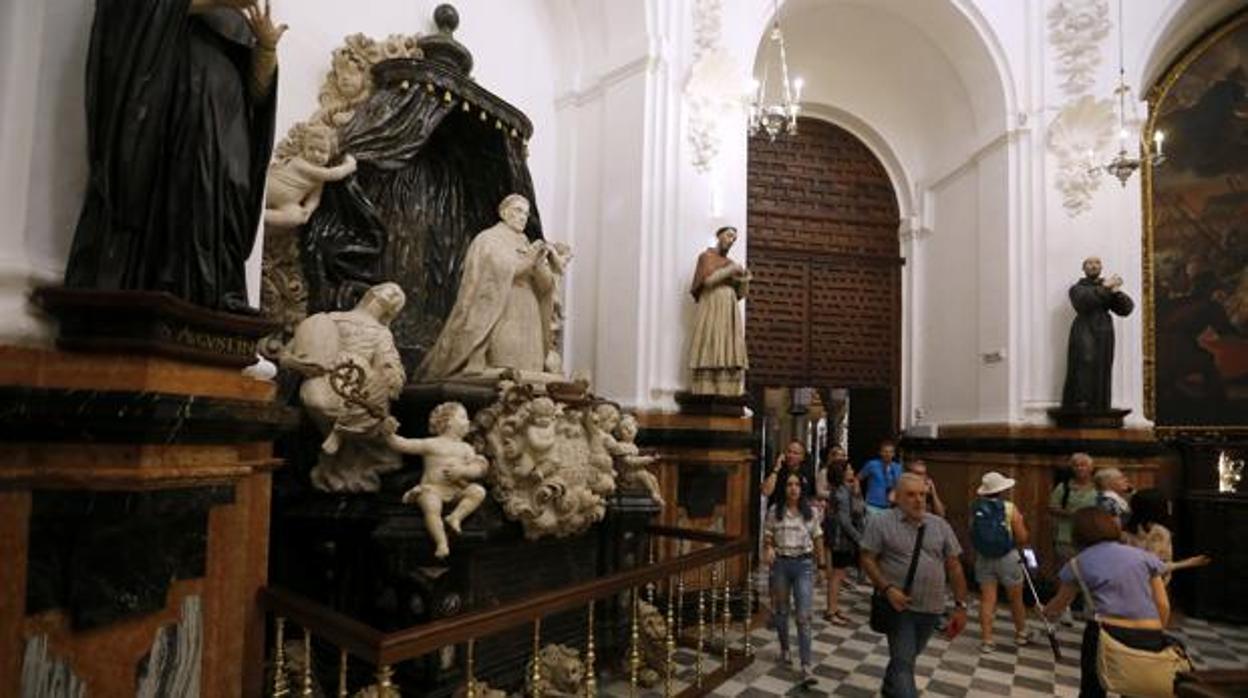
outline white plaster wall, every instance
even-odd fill
[[[979,377],[977,357],[980,313],[968,311],[978,306],[978,296],[981,290],[978,275],[970,271],[979,268],[979,236],[977,228],[978,180],[976,169],[971,167],[930,192],[927,211],[931,232],[921,237],[911,263],[921,267],[920,287],[915,289],[913,307],[902,311],[915,313],[918,329],[913,345],[916,363],[915,404],[930,422],[973,420],[979,413]]]

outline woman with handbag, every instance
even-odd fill
[[[1120,543],[1121,530],[1117,516],[1102,509],[1093,507],[1080,510],[1074,515],[1073,538],[1080,551],[1059,573],[1061,586],[1057,594],[1044,608],[1043,614],[1055,619],[1081,592],[1093,617],[1086,626],[1081,647],[1081,698],[1101,698],[1111,691],[1127,696],[1146,698],[1173,696],[1174,677],[1177,672],[1190,669],[1191,664],[1178,641],[1165,634],[1164,628],[1169,619],[1170,607],[1163,576],[1166,567],[1154,554]]]
[[[824,620],[837,625],[846,626],[851,624],[850,619],[841,612],[839,606],[839,593],[851,567],[856,565],[858,549],[865,528],[866,508],[856,474],[841,452],[841,459],[830,461],[819,484],[820,493],[828,502],[824,522],[824,541],[830,553],[831,567],[827,587],[827,609],[824,615]]]
[[[788,632],[789,600],[792,594],[797,615],[797,631],[802,682],[811,679],[813,591],[816,557],[823,567],[823,549],[821,523],[804,491],[801,474],[789,473],[784,482],[784,500],[768,509],[764,530],[764,562],[771,567],[771,581],[773,616],[781,647],[781,663],[788,665],[791,661]]]

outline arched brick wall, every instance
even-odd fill
[[[822,120],[801,118],[797,137],[780,137],[773,143],[754,137],[749,142],[747,224],[747,263],[753,275],[747,309],[747,341],[751,363],[749,381],[752,385],[848,387],[883,392],[891,396],[891,420],[895,425],[900,381],[901,263],[899,252],[897,198],[884,167],[862,142],[845,130]]]

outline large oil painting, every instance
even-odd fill
[[[1248,12],[1238,14],[1190,47],[1168,71],[1150,94],[1149,126],[1165,133],[1165,160],[1144,172],[1146,304],[1146,384],[1152,417],[1160,430],[1224,432],[1248,430]]]

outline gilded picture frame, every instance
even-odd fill
[[[1248,434],[1248,266],[1242,262],[1248,251],[1248,222],[1240,231],[1238,219],[1248,220],[1248,10],[1240,10],[1188,47],[1148,92],[1148,116],[1142,134],[1165,133],[1165,160],[1155,164],[1152,138],[1141,138],[1143,226],[1144,411],[1159,435],[1217,439]]]

